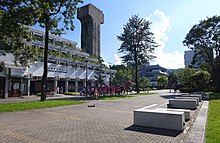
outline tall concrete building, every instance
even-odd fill
[[[194,51],[192,50],[188,50],[190,51],[184,51],[184,63],[185,67],[189,67],[187,66],[191,65],[192,59],[193,61]]]
[[[104,16],[103,12],[91,4],[89,4],[80,8],[77,13],[77,17],[81,22],[81,47],[83,51],[95,56],[98,58],[100,58],[100,25],[104,23]]]

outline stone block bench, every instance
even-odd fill
[[[165,108],[157,108],[154,110],[158,110],[171,111],[180,112],[184,112],[185,120],[186,121],[190,120],[191,118],[191,110],[187,109],[179,109]]]
[[[193,99],[170,99],[169,102],[170,103],[166,106],[169,108],[173,108],[188,109],[197,109],[197,100]]]
[[[197,104],[198,107],[199,105],[199,97],[190,97],[186,96],[182,96],[180,97],[175,97],[175,99],[191,99],[196,100]]]
[[[199,98],[199,102],[203,101],[202,100],[202,95],[196,94],[192,94],[186,95],[184,94],[180,96],[185,97],[195,97]]]
[[[174,130],[181,131],[184,129],[185,121],[185,119],[184,112],[169,111],[150,109],[146,109],[142,108],[134,111],[134,125],[149,127],[166,129],[170,130]]]

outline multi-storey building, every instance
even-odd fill
[[[96,83],[96,74],[95,70],[100,68],[99,60],[96,57],[84,52],[79,48],[76,47],[77,43],[73,41],[50,34],[49,38],[49,42],[48,65],[48,70],[47,91],[49,92],[53,91],[54,93],[57,89],[57,87],[62,87],[64,92],[73,91],[78,91],[80,87],[86,87],[86,82],[88,87],[94,86]],[[12,96],[17,96],[21,92],[27,95],[39,93],[41,89],[41,80],[43,73],[43,61],[44,39],[44,32],[37,30],[31,27],[30,30],[34,40],[28,43],[28,44],[33,46],[40,54],[38,60],[27,67],[23,67],[15,66],[13,60],[13,56],[9,54],[5,56],[1,56],[0,60],[5,62],[5,69],[0,74],[0,97],[5,98]],[[110,69],[102,68],[102,69],[107,76],[105,76],[105,81],[108,85],[108,81]],[[115,73],[112,70],[111,73]]]
[[[142,67],[140,71],[140,75],[145,77],[148,78],[152,87],[157,87],[158,83],[158,79],[161,78],[159,77],[163,75],[167,76],[167,69],[158,65],[159,64],[155,65],[151,65],[147,64],[143,66]]]
[[[192,50],[188,50],[190,51],[184,51],[184,61],[185,67],[187,67],[191,65],[193,59],[194,53],[194,51]]]

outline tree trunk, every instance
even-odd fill
[[[135,45],[135,58],[134,56],[135,64],[135,80],[136,88],[136,92],[139,93],[140,91],[139,90],[138,77],[138,68],[137,55],[137,47],[136,46],[138,45]]]
[[[47,78],[48,66],[48,50],[49,34],[49,16],[46,12],[45,19],[45,42],[44,57],[44,68],[42,80],[41,85],[41,101],[45,101],[46,99],[47,82]]]

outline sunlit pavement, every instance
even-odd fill
[[[160,94],[156,94],[145,96],[140,96],[115,100],[110,100],[106,101],[100,100],[93,100],[86,104],[66,106],[42,109],[38,109],[25,111],[5,113],[0,113],[0,142],[33,143],[61,143],[59,142],[75,143],[126,143],[166,143],[171,142],[176,143],[189,141],[190,134],[199,110],[193,111],[193,118],[186,123],[185,131],[181,132],[150,128],[138,127],[133,125],[133,110],[146,106],[155,105],[155,107],[166,107],[167,100],[175,94],[173,93],[169,93],[169,89],[164,91],[152,91]],[[95,104],[95,107],[87,107],[90,103]]]

